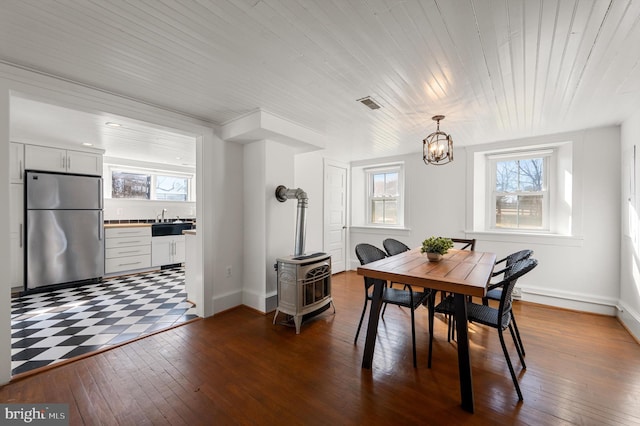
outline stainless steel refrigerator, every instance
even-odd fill
[[[26,222],[25,273],[25,290],[29,291],[42,287],[90,280],[99,281],[104,273],[104,243],[102,179],[97,177],[26,171],[25,190]]]

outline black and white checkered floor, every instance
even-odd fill
[[[197,318],[193,305],[186,301],[183,268],[177,268],[110,279],[106,279],[101,283],[14,298],[11,303],[12,355],[12,375],[18,374],[111,346]]]

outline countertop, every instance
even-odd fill
[[[196,229],[192,229],[188,230],[183,230],[182,233],[184,235],[196,235]]]

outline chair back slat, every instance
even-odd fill
[[[458,248],[456,249],[475,251],[476,239],[451,238],[451,239],[454,243],[455,244],[461,244],[455,248]]]

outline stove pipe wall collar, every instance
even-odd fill
[[[304,255],[305,245],[306,221],[306,211],[308,204],[308,198],[306,192],[299,188],[295,189],[289,189],[283,185],[280,185],[276,188],[275,193],[276,199],[281,202],[285,202],[286,200],[294,198],[298,200],[297,209],[296,231],[294,256],[300,256]]]

